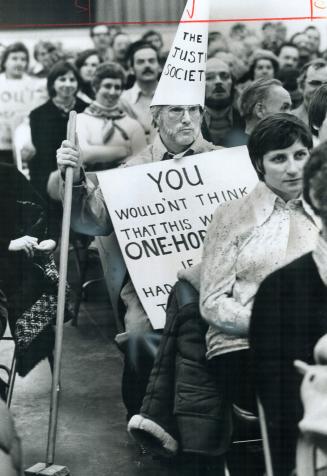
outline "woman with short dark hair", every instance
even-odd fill
[[[56,150],[67,135],[67,124],[70,110],[74,110],[81,113],[85,108],[87,104],[77,97],[77,93],[79,85],[79,77],[75,68],[72,64],[65,61],[59,61],[51,69],[47,79],[47,88],[50,99],[30,113],[30,123],[32,140],[36,153],[28,163],[30,174],[31,182],[33,186],[47,202],[47,213],[52,216],[60,223],[62,210],[62,203],[56,202],[49,197],[47,190],[47,186],[50,174],[57,169],[56,160]]]
[[[35,155],[29,163],[30,175],[32,184],[43,197],[47,197],[47,193],[46,189],[49,176],[51,172],[57,169],[56,160],[56,151],[62,142],[66,137],[66,131],[69,112],[73,109],[81,113],[85,108],[87,104],[77,97],[80,80],[76,69],[71,63],[64,61],[60,61],[54,65],[49,74],[47,80],[47,88],[50,99],[44,104],[33,110],[30,115],[30,120],[32,141],[36,151]]]
[[[318,236],[319,224],[311,209],[302,198],[302,181],[303,169],[309,158],[309,151],[312,147],[312,141],[309,129],[301,120],[289,114],[280,113],[263,119],[256,125],[249,138],[248,147],[250,158],[259,178],[259,182],[249,194],[240,200],[233,200],[219,206],[209,226],[204,244],[201,268],[200,312],[209,325],[206,337],[208,359],[223,399],[230,405],[234,402],[248,409],[253,408],[254,399],[253,384],[251,385],[252,364],[248,339],[250,317],[256,291],[263,280],[276,269],[310,251],[314,248]]]

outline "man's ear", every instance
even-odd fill
[[[256,115],[259,119],[263,119],[265,116],[265,106],[261,103],[259,102],[255,104],[254,111]]]

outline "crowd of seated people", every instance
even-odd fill
[[[14,43],[4,47],[1,57],[0,91],[11,90],[15,84],[15,90],[22,91],[31,85],[22,84],[33,78],[34,90],[18,113],[8,112],[0,122],[1,138],[0,148],[2,160],[13,161],[13,146],[12,139],[14,131],[20,123],[27,119],[33,109],[50,98],[54,102],[53,93],[46,84],[52,69],[58,62],[67,61],[74,64],[78,73],[77,97],[89,105],[96,97],[92,82],[96,67],[102,62],[110,61],[119,65],[125,74],[119,103],[128,115],[140,122],[146,133],[148,145],[154,140],[154,134],[150,119],[149,106],[170,45],[164,45],[160,31],[150,30],[137,37],[118,26],[96,25],[90,29],[90,39],[94,48],[72,52],[65,50],[64,41],[60,44],[44,40],[36,42],[33,48],[34,63],[30,66],[30,53],[23,43]],[[228,35],[217,30],[209,32],[208,58],[219,58],[231,79],[221,79],[221,75],[213,75],[222,65],[217,62],[208,73],[208,89],[214,87],[216,97],[209,99],[206,108],[212,124],[212,141],[218,145],[223,145],[227,133],[234,127],[235,115],[240,113],[239,98],[244,88],[259,78],[270,79],[275,78],[280,80],[285,88],[290,92],[292,100],[292,108],[296,108],[296,115],[307,122],[307,112],[312,92],[327,79],[324,55],[320,50],[320,34],[318,29],[312,25],[291,36],[287,34],[287,27],[284,23],[264,23],[261,29],[250,28],[244,24],[236,24],[231,27]],[[41,132],[37,131],[30,142],[27,155],[28,159],[32,158],[35,145]],[[61,111],[76,104],[69,95],[60,101],[66,102],[65,109],[61,103]],[[227,84],[226,94],[223,94],[224,82],[231,81],[232,86]],[[240,124],[237,117],[236,128]]]
[[[68,54],[62,46],[48,41],[36,42],[33,53],[36,63],[31,68],[29,51],[23,43],[8,44],[1,54],[0,95],[6,91],[13,96],[29,91],[19,110],[12,109],[0,116],[0,162],[18,166],[18,154],[28,168],[31,186],[37,193],[30,201],[41,207],[39,213],[52,218],[56,236],[43,231],[36,238],[14,224],[12,236],[0,239],[4,244],[4,255],[9,264],[17,251],[28,271],[36,252],[47,255],[56,247],[61,217],[60,188],[66,166],[74,166],[74,182],[80,194],[72,205],[79,208],[84,203],[82,219],[74,211],[75,231],[83,234],[85,222],[91,235],[109,234],[112,230],[110,218],[96,185],[86,178],[83,171],[100,171],[123,165],[133,165],[180,156],[246,144],[260,183],[236,213],[232,203],[217,210],[206,238],[201,269],[193,270],[199,275],[189,280],[200,293],[200,312],[206,323],[198,328],[206,350],[204,354],[214,390],[221,399],[224,415],[215,415],[214,419],[221,419],[223,431],[217,441],[218,454],[208,456],[218,475],[223,475],[232,435],[229,404],[243,392],[238,381],[256,367],[259,384],[263,381],[262,368],[253,362],[253,356],[248,349],[249,327],[252,332],[256,358],[265,352],[258,345],[256,322],[251,328],[251,313],[257,290],[268,275],[285,264],[314,249],[320,223],[302,200],[302,173],[313,146],[311,131],[316,145],[327,137],[325,119],[327,107],[327,55],[320,51],[320,33],[314,25],[290,36],[284,23],[265,23],[258,31],[240,23],[232,26],[228,35],[214,30],[209,35],[204,106],[171,107],[164,105],[150,107],[167,54],[160,31],[150,30],[137,37],[126,29],[97,24],[89,32],[94,47]],[[160,332],[153,332],[125,269],[119,292],[126,309],[124,320],[125,331],[116,340],[125,357],[122,394],[129,418],[149,416],[142,406],[152,368],[161,367],[154,359],[158,348],[160,357],[164,340]],[[68,117],[71,110],[77,111],[77,146],[65,141]],[[13,334],[18,318],[41,297],[32,295],[25,308],[11,310]],[[178,138],[179,122],[189,119],[189,142]],[[134,321],[146,323],[132,347]],[[4,281],[0,288],[7,296],[9,304],[18,300]],[[25,286],[29,278],[16,275],[15,288]],[[230,476],[248,474],[230,463]],[[16,148],[17,129],[23,134],[23,147]],[[137,366],[130,349],[141,349]],[[14,197],[11,205],[18,216],[17,203],[24,200]],[[184,448],[183,435],[176,432],[173,436]],[[319,215],[319,204],[311,196],[311,205]],[[231,370],[234,375],[234,386],[228,381]],[[88,211],[91,195],[96,201]],[[276,468],[280,465],[277,447]],[[269,400],[262,391],[264,405]],[[287,460],[287,472],[293,469]],[[259,300],[254,309],[258,316]],[[137,435],[138,427],[129,429]],[[275,422],[269,420],[273,432]]]

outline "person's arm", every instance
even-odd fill
[[[239,250],[238,247],[238,241],[240,229],[239,223],[240,217],[234,204],[231,202],[227,204],[220,206],[214,215],[211,223],[208,228],[204,244],[201,268],[200,307],[201,314],[206,321],[211,325],[228,334],[239,336],[246,336],[248,332],[248,328],[250,315],[250,306],[244,306],[237,301],[233,296],[233,288],[236,281],[236,267]]]
[[[82,160],[84,165],[102,164],[105,163],[109,164],[119,162],[131,154],[129,141],[126,141],[126,144],[118,145],[105,144],[97,145],[91,144],[90,137],[92,133],[86,119],[84,114],[80,114],[77,116],[76,131],[79,141],[79,146],[82,153]]]
[[[110,234],[113,230],[112,223],[99,185],[94,184],[91,180],[86,177],[82,167],[82,160],[79,148],[66,139],[57,151],[57,162],[61,176],[60,179],[61,194],[63,198],[64,179],[66,168],[69,166],[73,168],[73,185],[72,206],[71,225],[74,230],[81,233],[93,236],[101,236]]]
[[[133,124],[133,126],[130,137],[131,151],[131,155],[134,156],[138,154],[144,149],[147,147],[146,137],[145,132],[142,126],[136,121]]]
[[[120,161],[131,155],[130,145],[128,141],[126,141],[126,144],[120,145],[88,145],[82,148],[83,154],[83,165],[104,164],[112,164]]]

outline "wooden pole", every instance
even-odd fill
[[[61,238],[59,273],[58,300],[56,322],[56,332],[54,356],[54,364],[51,397],[49,424],[46,463],[48,466],[53,464],[55,455],[56,438],[58,413],[60,386],[60,377],[63,333],[63,328],[65,309],[65,303],[69,241],[72,196],[73,174],[73,167],[67,167],[65,174],[65,188],[63,208],[63,214]],[[75,144],[76,122],[76,112],[71,110],[67,127],[67,139]]]
[[[259,420],[261,431],[262,438],[263,442],[264,457],[266,470],[266,476],[274,476],[272,462],[270,449],[269,442],[268,433],[264,409],[258,396],[257,398],[257,404],[259,416]]]

